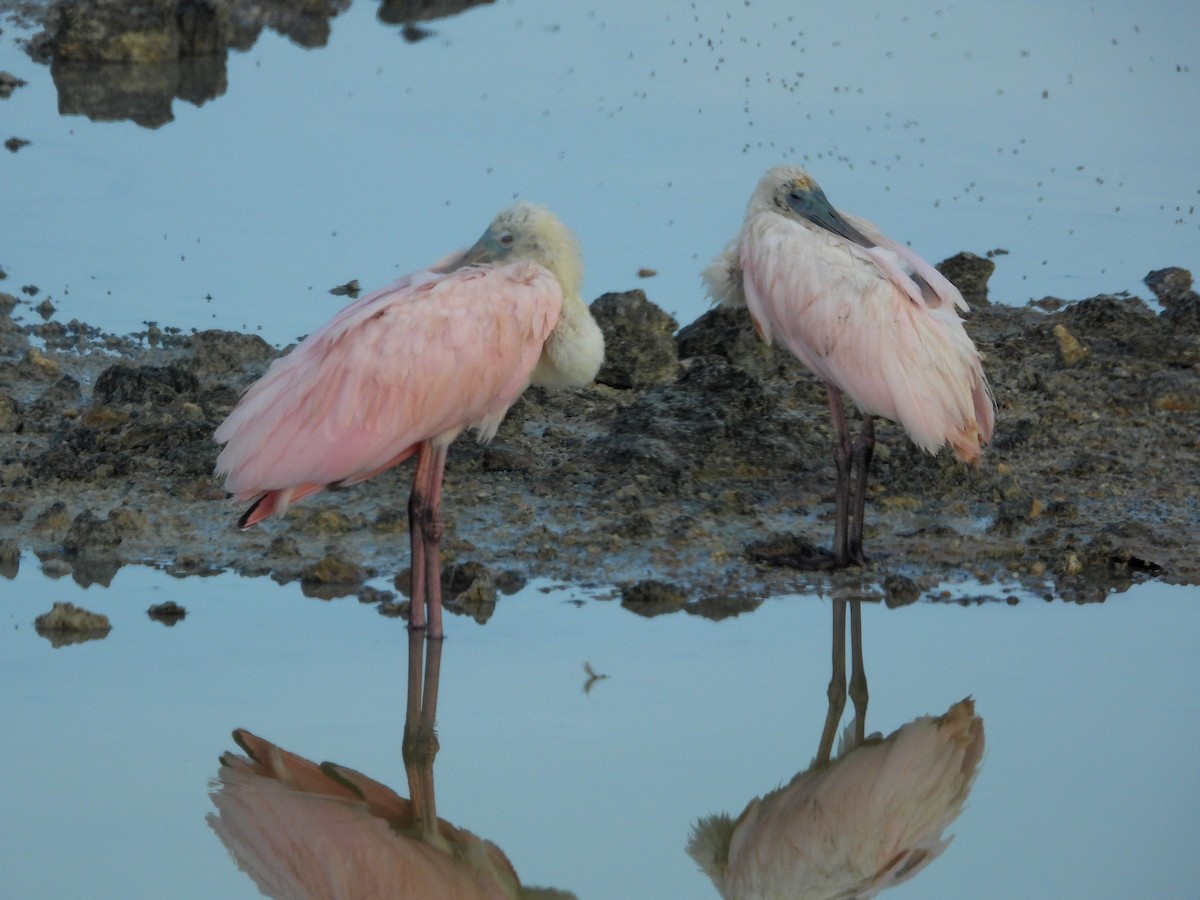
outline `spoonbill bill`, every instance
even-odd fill
[[[759,182],[749,202],[741,231],[703,273],[712,300],[722,305],[747,308],[758,335],[770,345],[776,339],[826,384],[833,425],[838,482],[833,553],[820,552],[798,562],[802,567],[825,568],[864,564],[863,519],[867,479],[874,447],[874,416],[881,415],[902,425],[914,443],[931,454],[948,445],[958,459],[977,466],[993,431],[994,403],[978,353],[956,310],[969,310],[959,291],[937,270],[906,247],[884,236],[873,224],[832,207],[819,185],[802,167],[785,165],[769,170]],[[852,444],[841,397],[845,391],[862,412],[862,430]],[[857,466],[852,499],[851,468]]]
[[[356,300],[273,365],[246,393],[214,435],[223,446],[215,467],[235,501],[252,503],[238,522],[243,529],[286,510],[291,503],[323,489],[337,489],[362,482],[416,455],[417,461],[408,507],[412,556],[411,629],[425,628],[428,638],[442,637],[440,576],[441,488],[448,446],[469,427],[485,442],[494,436],[507,410],[530,384],[579,388],[593,379],[603,360],[603,334],[580,295],[583,272],[581,255],[573,233],[548,210],[522,201],[500,212],[472,248]]]

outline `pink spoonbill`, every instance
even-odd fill
[[[440,582],[441,488],[447,451],[454,438],[471,427],[483,442],[493,438],[507,410],[530,384],[577,388],[591,382],[603,360],[603,335],[580,295],[583,271],[579,247],[572,232],[548,210],[522,201],[500,212],[472,248],[356,300],[279,360],[246,393],[214,435],[224,445],[215,467],[235,501],[252,503],[238,522],[243,529],[286,510],[291,503],[323,489],[338,489],[362,482],[416,455],[417,461],[408,507],[412,555],[411,628],[426,628],[428,638],[442,637]]]
[[[931,454],[948,445],[959,460],[977,466],[993,432],[994,404],[978,353],[957,312],[969,310],[959,291],[937,270],[906,247],[884,236],[872,223],[834,208],[814,179],[800,166],[780,166],[767,171],[752,194],[741,230],[703,274],[712,298],[721,305],[746,307],[757,333],[769,345],[777,339],[802,363],[825,382],[833,421],[837,487],[833,553],[820,552],[798,562],[804,567],[825,568],[864,564],[863,519],[867,479],[874,447],[874,416],[882,416],[902,425],[915,444]],[[863,413],[859,437],[851,443],[841,396],[844,391]]]

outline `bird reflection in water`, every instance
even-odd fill
[[[726,900],[757,898],[827,898],[833,900],[869,898],[914,876],[942,852],[952,839],[942,833],[961,814],[984,750],[984,727],[969,697],[954,704],[943,716],[920,716],[886,737],[864,735],[868,692],[863,665],[859,601],[835,600],[829,708],[816,759],[785,786],[753,800],[736,819],[724,813],[703,818],[694,826],[687,849]],[[845,637],[847,605],[851,614],[852,668],[849,687],[856,714],[843,733],[836,757],[830,753],[846,700]]]
[[[433,769],[438,743],[434,730],[442,641],[424,642],[421,632],[410,632],[407,706],[403,742],[403,755],[411,800],[359,772],[331,763],[314,763],[239,728],[232,735],[245,754],[225,753],[211,789],[216,812],[207,820],[241,868],[266,896],[296,900],[355,900],[359,898],[537,898],[566,900],[575,896],[559,890],[523,887],[511,863],[498,846],[436,816]]]

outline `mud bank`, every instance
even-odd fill
[[[833,463],[823,387],[787,354],[759,344],[744,316],[716,310],[683,328],[637,292],[605,295],[592,305],[608,336],[609,358],[596,384],[580,392],[528,391],[488,447],[462,437],[452,449],[446,477],[445,574],[458,609],[485,619],[500,592],[535,576],[622,589],[625,605],[647,615],[679,608],[715,617],[735,613],[764,596],[814,589],[905,604],[922,596],[960,601],[1004,597],[1017,587],[1072,601],[1094,601],[1147,577],[1180,584],[1200,581],[1195,535],[1200,512],[1200,304],[1183,269],[1150,273],[1158,307],[1134,297],[1100,296],[1070,303],[1049,298],[1024,308],[985,303],[986,261],[968,261],[955,278],[976,277],[968,329],[982,351],[998,404],[996,435],[978,471],[916,450],[897,426],[881,422],[867,518],[868,568],[810,575],[766,562],[800,538],[827,545],[832,528]],[[0,567],[11,577],[22,550],[34,552],[46,574],[105,584],[122,564],[149,564],[181,576],[226,570],[303,584],[315,596],[356,595],[403,615],[402,598],[364,583],[386,577],[402,592],[407,582],[407,465],[362,486],[305,500],[285,517],[242,533],[212,469],[218,449],[210,437],[243,390],[280,352],[257,337],[219,331],[184,334],[168,329],[115,337],[76,321],[61,323],[32,299],[0,294]]]

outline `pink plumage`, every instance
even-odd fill
[[[968,698],[953,705],[943,716],[917,718],[884,739],[872,738],[860,744],[848,739],[834,760],[815,763],[781,788],[753,800],[736,819],[721,814],[704,818],[695,827],[687,849],[727,900],[779,898],[869,898],[914,876],[945,850],[951,839],[942,835],[961,813],[976,776],[985,746],[983,721],[975,713],[973,701]]]
[[[751,218],[743,228],[739,248],[748,310],[766,341],[776,337],[815,374],[844,390],[865,413],[882,416],[903,425],[916,445],[931,453],[948,444],[960,460],[976,464],[993,431],[993,408],[978,354],[955,309],[967,307],[958,290],[934,268],[909,251],[886,239],[861,219],[841,214],[877,245],[865,248],[812,224],[765,211]],[[918,273],[929,289],[925,293],[911,275]]]
[[[503,900],[521,895],[519,880],[508,859],[497,845],[438,818],[435,837],[423,839],[413,803],[379,782],[353,770],[327,763],[319,765],[241,729],[233,735],[248,755],[225,754],[211,795],[218,812],[207,820],[240,866],[267,896],[297,900],[343,900],[372,897],[446,897]]]
[[[529,261],[495,268],[465,268],[447,274],[423,272],[359,299],[278,361],[250,389],[214,437],[226,445],[217,462],[217,471],[237,501],[275,494],[281,499],[263,504],[272,514],[284,510],[290,500],[330,485],[352,485],[410,457],[424,441],[449,442],[468,426],[489,437],[525,387],[562,310],[562,290],[549,271]],[[266,517],[251,514],[247,526]]]

